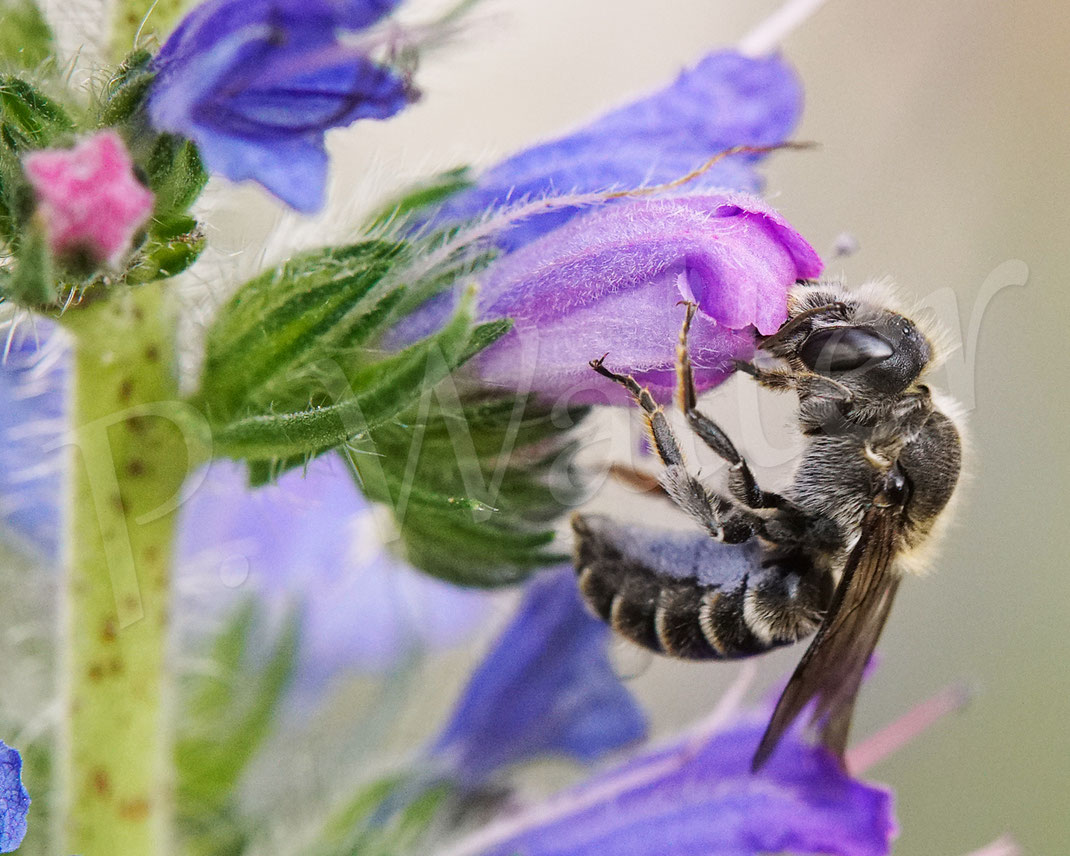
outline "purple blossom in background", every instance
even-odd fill
[[[327,164],[324,136],[327,129],[346,126],[360,119],[387,119],[408,104],[413,93],[403,75],[367,56],[360,47],[348,44],[337,31],[362,29],[374,23],[398,4],[389,0],[210,0],[191,11],[164,45],[152,64],[157,74],[150,94],[149,115],[154,127],[193,139],[208,169],[235,181],[253,179],[299,212],[317,211],[325,201]]]
[[[481,379],[513,389],[534,389],[547,396],[570,395],[578,401],[628,403],[628,393],[620,387],[597,382],[586,364],[608,351],[607,367],[635,375],[661,401],[671,400],[675,379],[675,348],[683,315],[678,303],[687,299],[699,305],[690,340],[699,391],[715,386],[733,371],[733,359],[749,359],[753,352],[754,329],[763,334],[775,332],[786,317],[786,294],[797,280],[819,276],[823,266],[815,251],[778,213],[756,197],[737,193],[632,200],[577,218],[494,264],[484,279],[478,299],[482,318],[511,317],[515,328],[477,358]]]
[[[802,89],[792,69],[779,57],[750,58],[728,50],[710,54],[663,89],[616,110],[566,136],[524,150],[482,173],[474,187],[452,197],[432,220],[437,225],[469,220],[491,210],[524,198],[661,184],[688,174],[717,152],[739,145],[767,145],[786,141],[797,123],[802,107]],[[727,158],[694,182],[688,189],[729,188],[754,192],[762,186],[755,165],[760,155]],[[564,224],[583,209],[572,207],[531,217],[497,234],[496,243],[509,252]]]
[[[62,454],[57,443],[65,427],[64,410],[65,393],[64,344],[49,324],[39,322],[36,330],[25,324],[10,335],[6,359],[0,360],[0,525],[22,545],[53,559],[58,559]]]
[[[328,455],[283,476],[277,484],[254,490],[247,487],[244,466],[219,460],[190,481],[191,495],[180,511],[176,568],[180,615],[187,623],[222,617],[244,596],[255,592],[270,612],[280,615],[293,605],[303,616],[296,679],[298,693],[309,696],[336,675],[363,670],[386,670],[425,647],[440,647],[461,642],[484,615],[490,595],[454,587],[420,573],[386,551],[369,505],[336,455]],[[49,563],[58,563],[62,479],[66,353],[63,336],[46,322],[38,322],[37,333],[25,326],[13,337],[7,361],[0,365],[0,525],[18,541],[38,551]]]
[[[299,609],[301,633],[296,678],[298,691],[321,690],[333,677],[357,670],[388,670],[423,650],[460,643],[485,615],[490,595],[457,587],[424,575],[386,551],[372,505],[363,497],[340,457],[332,452],[281,476],[275,484],[249,490],[244,465],[222,459],[211,464],[201,485],[194,475],[191,494],[180,510],[178,544],[180,584],[190,593],[194,616],[220,602],[233,603],[236,595],[254,594],[277,614],[294,605]]]
[[[691,735],[646,752],[561,794],[513,819],[508,817],[449,852],[466,856],[707,856],[750,856],[784,852],[830,856],[886,856],[896,833],[891,793],[850,778],[826,751],[802,741],[798,728],[786,737],[776,755],[757,775],[750,772],[751,758],[763,732],[770,711],[763,709],[759,715],[737,719],[703,734]]]
[[[543,572],[531,582],[517,614],[469,682],[448,723],[430,751],[431,760],[467,786],[476,786],[496,771],[515,763],[546,756],[565,756],[587,763],[645,736],[645,718],[613,670],[608,658],[609,628],[588,614],[579,599],[572,568]]]
[[[0,740],[0,853],[14,852],[21,844],[27,830],[27,815],[31,800],[21,781],[22,759],[17,751]]]

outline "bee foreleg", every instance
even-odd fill
[[[712,420],[697,409],[697,396],[688,344],[689,331],[697,306],[689,301],[677,348],[678,403],[690,427],[707,446],[730,465],[728,481],[729,490],[736,501],[751,509],[782,508],[788,502],[778,494],[761,490],[748,465],[724,431]]]
[[[601,375],[625,387],[631,394],[644,413],[655,449],[665,466],[684,465],[684,458],[675,437],[661,407],[653,398],[649,391],[641,386],[632,376],[614,373],[603,366],[604,357],[590,362],[591,368]]]

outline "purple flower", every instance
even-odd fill
[[[360,492],[338,454],[328,454],[281,476],[275,484],[252,490],[247,487],[244,466],[227,460],[214,461],[202,475],[191,478],[192,490],[180,513],[178,544],[178,574],[194,616],[234,602],[235,596],[255,592],[261,602],[278,614],[294,606],[299,610],[301,630],[296,687],[307,695],[325,686],[332,677],[356,670],[388,670],[424,649],[460,643],[484,615],[489,595],[459,588],[424,575],[388,552],[378,526],[384,522]]]
[[[823,265],[813,249],[762,201],[722,189],[755,190],[760,186],[755,156],[728,157],[686,186],[687,196],[666,199],[608,198],[599,191],[655,185],[678,179],[704,164],[713,154],[738,145],[766,145],[785,141],[801,113],[801,88],[792,70],[779,57],[751,58],[728,51],[711,54],[664,89],[617,110],[563,138],[528,149],[488,170],[472,189],[453,196],[433,218],[432,225],[460,222],[528,197],[552,197],[552,211],[506,209],[476,229],[510,254],[492,266],[481,285],[481,317],[513,317],[515,329],[481,356],[476,365],[484,382],[598,403],[627,403],[624,390],[595,382],[586,363],[608,351],[607,366],[636,374],[662,401],[671,397],[674,381],[674,347],[683,314],[675,305],[682,299],[694,299],[700,307],[692,332],[696,378],[701,391],[719,383],[733,371],[733,360],[752,356],[754,332],[772,333],[786,316],[786,291],[797,279],[818,276]],[[434,298],[401,325],[390,338],[393,344],[408,342],[440,326],[454,304],[451,294]]]
[[[756,197],[735,193],[655,199],[634,199],[578,218],[495,263],[485,277],[480,294],[480,315],[484,318],[512,317],[514,329],[477,358],[482,380],[514,389],[534,389],[547,396],[570,395],[581,401],[626,403],[628,393],[615,385],[595,382],[587,363],[608,351],[607,368],[634,374],[660,401],[670,400],[674,384],[675,347],[683,315],[678,301],[691,300],[699,305],[690,340],[699,390],[714,386],[733,371],[733,360],[751,357],[755,333],[772,334],[786,318],[786,292],[797,280],[819,276],[823,265],[814,250],[780,215]]]
[[[0,740],[0,853],[14,852],[21,844],[27,830],[27,815],[31,800],[21,781],[22,758],[17,751]]]
[[[253,179],[295,209],[311,213],[324,203],[327,162],[324,139],[325,131],[367,118],[384,119],[397,113],[410,101],[411,91],[403,75],[371,59],[364,50],[339,38],[338,30],[367,28],[397,5],[396,0],[211,0],[192,10],[164,45],[152,64],[157,74],[149,99],[149,115],[154,127],[193,139],[208,168],[235,181]]]
[[[298,694],[308,697],[335,676],[349,671],[390,669],[422,647],[440,647],[460,642],[484,615],[489,595],[453,587],[420,573],[387,552],[372,509],[337,456],[325,455],[303,470],[289,472],[274,485],[254,490],[247,488],[243,466],[219,460],[190,479],[189,496],[180,511],[176,565],[181,619],[187,625],[222,616],[246,594],[254,591],[276,616],[295,606],[302,618],[297,677]],[[55,564],[59,553],[58,534],[63,462],[61,439],[67,425],[64,411],[67,351],[61,334],[45,322],[38,322],[38,333],[24,327],[13,337],[7,361],[0,364],[0,520],[5,530]]]
[[[749,58],[728,50],[709,55],[665,88],[614,111],[564,137],[526,149],[486,171],[474,187],[451,198],[434,218],[434,223],[443,224],[472,219],[488,211],[523,198],[659,184],[679,178],[704,163],[712,154],[739,145],[769,145],[787,140],[797,122],[802,106],[802,90],[792,69],[779,57]],[[758,156],[738,156],[724,160],[696,181],[691,189],[726,188],[755,191],[762,185],[755,168]],[[496,235],[496,244],[510,252],[565,223],[583,209],[572,207],[528,218]]]
[[[57,443],[64,429],[65,374],[63,342],[50,326],[40,323],[37,330],[23,326],[9,335],[6,358],[0,358],[0,525],[22,545],[51,557],[58,557],[59,500],[61,488],[62,453]]]
[[[569,568],[541,574],[530,584],[517,614],[471,679],[446,726],[430,751],[430,758],[468,786],[476,786],[494,772],[512,764],[542,756],[560,755],[588,762],[645,736],[645,718],[613,671],[607,655],[609,629],[586,612],[577,593],[574,572]]]
[[[646,752],[514,817],[506,817],[449,851],[450,856],[687,856],[755,856],[766,853],[828,854],[836,856],[885,856],[896,832],[890,792],[852,779],[825,750],[803,742],[797,729],[784,740],[778,753],[758,775],[750,773],[751,758],[764,729],[769,710],[762,710],[759,715],[735,719]]]

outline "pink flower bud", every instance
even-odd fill
[[[28,154],[23,160],[24,169],[37,198],[37,212],[44,225],[51,249],[54,255],[86,254],[94,261],[116,265],[130,248],[132,238],[152,212],[153,194],[135,177],[131,158],[118,134],[109,130],[98,132],[70,149],[48,149]]]

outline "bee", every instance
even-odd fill
[[[779,700],[751,764],[755,771],[770,757],[784,733],[811,702],[819,739],[842,763],[856,695],[903,575],[921,570],[923,549],[934,540],[958,481],[961,467],[961,440],[950,403],[942,403],[922,380],[934,363],[934,343],[915,322],[870,292],[853,294],[835,283],[801,283],[790,292],[788,318],[777,332],[756,342],[768,365],[736,363],[763,388],[797,394],[797,422],[805,443],[789,487],[780,494],[763,490],[724,430],[698,410],[687,340],[696,307],[688,303],[677,350],[677,399],[687,423],[707,447],[728,463],[726,492],[712,491],[689,472],[664,411],[633,378],[607,370],[601,358],[590,363],[596,373],[627,388],[645,415],[654,447],[664,467],[658,480],[662,492],[705,530],[701,533],[672,533],[625,526],[603,516],[577,515],[573,518],[578,586],[590,609],[623,636],[655,652],[686,659],[734,659],[758,654],[815,635]]]

